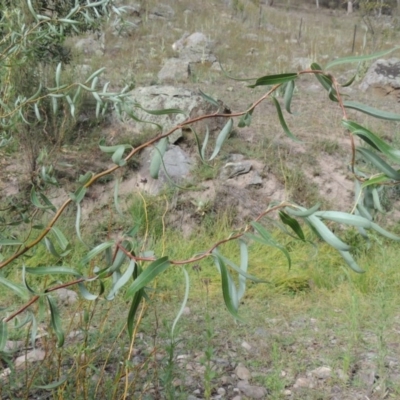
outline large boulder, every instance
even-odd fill
[[[216,57],[212,53],[212,43],[207,37],[207,36],[200,32],[196,32],[191,34],[185,33],[182,38],[175,42],[172,46],[173,50],[177,52],[182,60],[186,60],[192,63],[208,63],[212,64],[216,61]]]
[[[371,88],[379,92],[383,95],[393,95],[398,98],[400,95],[400,59],[396,58],[392,58],[387,60],[383,59],[380,59],[374,62],[369,69],[360,86],[361,90],[365,91]]]
[[[138,88],[131,92],[132,111],[138,118],[138,119],[161,125],[164,133],[188,119],[212,113],[216,111],[216,107],[207,102],[198,94],[190,90],[171,86],[151,86]],[[203,131],[206,123],[211,131],[221,129],[226,121],[221,118],[212,118],[202,123],[198,123],[194,126],[197,131]],[[131,127],[133,131],[141,131],[144,129],[156,129],[154,125],[129,119],[125,122]],[[151,115],[142,109],[152,110],[171,109],[181,109],[183,113],[170,114],[166,115]],[[170,142],[175,143],[182,135],[182,130],[179,129],[170,136]],[[142,108],[134,107],[134,104],[139,104]],[[224,112],[223,105],[220,112]]]

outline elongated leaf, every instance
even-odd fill
[[[380,110],[360,103],[349,101],[344,101],[343,104],[345,108],[353,109],[374,117],[380,119],[394,121],[400,121],[400,114],[393,113]]]
[[[284,102],[285,108],[288,113],[292,114],[291,109],[291,103],[294,91],[295,85],[295,81],[293,80],[288,82],[287,81],[286,85],[284,97]]]
[[[338,250],[346,252],[350,250],[350,246],[345,243],[338,238],[321,220],[313,215],[306,217],[306,219],[318,233],[323,240],[328,244]]]
[[[287,259],[289,270],[291,267],[291,258],[289,253],[285,247],[279,244],[275,241],[271,235],[260,223],[254,221],[250,223],[256,231],[260,234],[261,238],[257,236],[253,235],[247,235],[250,237],[254,240],[256,240],[262,243],[269,245],[278,249],[284,254]]]
[[[89,261],[98,255],[103,252],[108,248],[112,247],[114,245],[114,241],[109,241],[102,243],[90,251],[88,253],[85,257],[83,257],[80,263],[83,265],[87,264]]]
[[[229,135],[232,129],[233,124],[233,120],[234,119],[230,118],[221,131],[216,140],[216,144],[213,152],[210,158],[209,157],[209,161],[213,160],[218,154],[224,142]]]
[[[62,64],[61,62],[57,65],[55,79],[57,88],[58,87],[61,85],[61,79],[60,81],[61,76],[61,72]]]
[[[386,183],[387,183],[391,180],[384,174],[379,174],[379,175],[372,177],[369,179],[363,182],[361,186],[363,189],[373,185],[380,185]]]
[[[220,105],[217,100],[216,100],[199,89],[199,92],[201,96],[202,97],[209,103],[217,107],[218,109],[220,106]]]
[[[386,50],[368,55],[354,56],[345,57],[341,58],[338,58],[330,62],[326,65],[325,69],[328,69],[338,65],[357,62],[372,60],[378,58],[382,57],[394,51],[399,49],[400,47],[396,47],[389,50]]]
[[[102,152],[109,153],[114,153],[119,149],[122,147],[125,149],[130,149],[134,148],[132,146],[127,144],[123,145],[108,146],[104,146],[102,143],[104,142],[102,140],[99,145],[99,147]]]
[[[87,84],[93,79],[96,77],[98,77],[101,73],[105,71],[105,69],[107,68],[103,67],[99,69],[92,74],[85,82],[85,84]]]
[[[60,274],[61,275],[72,275],[78,277],[82,277],[82,275],[74,269],[69,267],[61,266],[47,266],[45,267],[27,267],[26,266],[25,271],[30,274],[39,276],[48,275]]]
[[[46,237],[44,239],[45,245],[47,249],[54,257],[58,258],[62,257],[61,256],[57,251],[54,246],[50,238]]]
[[[400,173],[394,169],[377,155],[367,148],[357,147],[356,150],[359,153],[368,161],[372,163],[379,171],[383,173],[388,177],[395,180],[400,180]]]
[[[18,246],[23,244],[23,242],[17,240],[9,239],[3,238],[5,239],[0,239],[0,246]]]
[[[127,283],[132,276],[133,272],[135,268],[136,264],[134,260],[131,260],[127,269],[113,286],[110,291],[109,296],[108,294],[107,299],[114,297],[117,292]]]
[[[132,297],[136,292],[152,281],[160,274],[166,270],[170,264],[168,257],[163,257],[153,262],[137,277],[133,283],[126,292],[125,297],[126,298]]]
[[[298,73],[284,73],[286,74],[271,75],[265,76],[257,79],[255,83],[256,84],[250,85],[247,87],[253,88],[258,86],[267,85],[271,85],[282,84],[286,82],[292,81],[298,77]]]
[[[284,118],[280,105],[278,101],[275,97],[272,97],[272,99],[276,108],[279,120],[284,131],[287,136],[293,140],[297,142],[302,142],[302,141],[295,137],[290,130],[287,125]]]
[[[57,339],[57,345],[58,347],[62,347],[64,343],[64,336],[60,315],[58,309],[54,300],[50,295],[46,295],[47,298],[51,314],[51,325],[56,335]]]
[[[389,232],[384,229],[377,224],[373,222],[371,222],[371,228],[373,229],[380,234],[392,240],[399,241],[400,241],[400,237]]]
[[[48,390],[52,390],[64,384],[67,380],[67,376],[65,376],[60,379],[61,380],[55,381],[46,385],[34,385],[33,387],[37,389]]]
[[[320,208],[321,204],[319,203],[318,203],[309,209],[306,209],[302,207],[298,207],[298,209],[295,209],[287,207],[285,209],[286,212],[291,215],[304,218],[305,217],[307,217],[313,214]]]
[[[347,251],[338,251],[349,266],[354,272],[360,273],[364,273],[365,271],[361,269],[355,261],[351,254]]]
[[[93,172],[89,171],[84,175],[80,175],[78,182],[83,185],[87,184],[93,176],[94,175]],[[76,196],[76,193],[75,194]]]
[[[134,329],[134,321],[136,313],[141,301],[144,296],[144,289],[141,289],[135,292],[128,315],[127,322],[127,328],[130,340],[131,339],[132,340]]]
[[[370,187],[371,189],[373,201],[375,209],[382,213],[385,213],[381,205],[380,198],[379,200],[379,195],[377,189],[374,187]]]
[[[173,322],[171,329],[171,335],[172,339],[174,337],[175,327],[182,315],[186,306],[189,294],[190,283],[189,276],[185,268],[183,267],[182,266],[182,271],[184,275],[185,281],[185,292],[183,300],[179,311]]]
[[[153,154],[150,166],[150,174],[152,178],[157,179],[158,179],[159,172],[162,160],[168,145],[168,138],[164,138],[160,140],[156,146],[156,149]]]
[[[240,252],[240,270],[246,273],[248,268],[248,250],[247,245],[243,240],[239,240]],[[244,295],[246,287],[246,279],[244,275],[239,274],[239,285],[237,294],[238,298],[238,301],[240,301]]]
[[[87,187],[83,186],[82,186],[78,188],[75,193],[70,193],[70,196],[73,201],[78,204],[82,201],[87,191]]]
[[[100,291],[98,295],[93,294],[88,291],[84,283],[83,282],[79,282],[78,285],[78,289],[83,298],[85,298],[85,300],[92,301],[96,300],[103,292],[104,291],[104,287],[101,281],[99,281],[100,287]]]
[[[370,131],[362,126],[354,122],[347,120],[342,120],[343,125],[348,129],[354,134],[358,136],[373,147],[383,153],[389,158],[396,162],[400,163],[400,150],[395,149],[386,142]]]
[[[125,146],[122,145],[117,148],[117,150],[113,153],[112,157],[112,161],[119,166],[123,166],[126,164],[126,160],[122,158],[125,151]]]
[[[137,107],[141,109],[147,113],[151,115],[155,115],[157,116],[161,115],[178,114],[185,114],[185,112],[179,109],[166,109],[152,110],[146,109],[137,104],[136,105]]]
[[[332,79],[327,75],[319,73],[315,73],[316,78],[323,87],[324,89],[328,91],[329,98],[333,101],[337,102],[337,94],[335,88],[334,88]],[[316,63],[312,63],[311,65],[311,69],[317,71],[321,71],[322,67]]]
[[[238,126],[239,128],[248,127],[251,125],[252,117],[252,116],[254,109],[252,109],[252,110],[243,115],[239,121]]]
[[[6,324],[5,320],[1,319],[0,322],[0,351],[1,353],[4,349],[7,342],[8,335],[7,322]]]
[[[306,241],[305,236],[300,225],[297,220],[291,217],[283,211],[280,211],[279,214],[281,220],[284,224],[289,226],[302,241]]]
[[[55,208],[51,203],[49,204],[43,205],[41,204],[37,195],[34,187],[32,187],[31,194],[31,201],[34,206],[40,209],[46,210],[47,209],[52,209],[54,212]]]
[[[200,153],[203,160],[205,160],[205,154],[209,138],[209,128],[207,124],[206,128],[206,132],[205,136]]]
[[[371,222],[370,220],[359,215],[348,214],[344,212],[330,211],[321,211],[314,214],[316,217],[328,220],[347,225],[369,229],[371,228]]]
[[[77,210],[75,224],[75,228],[77,236],[80,242],[86,246],[87,247],[88,247],[82,238],[80,229],[81,213],[81,207],[79,203],[77,203]]]
[[[67,249],[69,246],[69,242],[59,228],[55,227],[52,227],[51,231],[52,231],[54,235],[57,240],[60,247],[63,251],[67,250]]]
[[[235,319],[243,321],[243,320],[238,314],[238,299],[235,286],[233,281],[222,259],[218,255],[214,255],[214,260],[220,272],[221,276],[221,280],[223,296],[226,308],[231,314]]]

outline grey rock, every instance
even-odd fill
[[[103,40],[102,42],[102,37],[97,37],[94,35],[90,35],[89,37],[83,38],[79,40],[75,43],[74,48],[80,52],[81,52],[87,56],[95,56],[93,55],[101,56],[103,55],[104,45]]]
[[[4,350],[6,352],[15,352],[24,348],[25,346],[25,341],[20,340],[14,341],[16,340],[7,340],[5,345]]]
[[[241,380],[243,380],[248,381],[250,378],[251,380],[251,374],[249,370],[245,367],[241,365],[238,365],[235,371],[236,376]]]
[[[212,53],[212,43],[203,33],[197,32],[190,34],[186,32],[182,37],[172,45],[173,50],[179,54],[179,58],[186,60],[192,63],[208,63],[212,64],[216,61],[216,57]]]
[[[379,59],[372,64],[360,85],[361,90],[365,91],[372,87],[390,88],[395,89],[400,89],[400,59],[396,58],[392,58],[387,60],[383,59]]]
[[[312,380],[308,378],[301,377],[299,378],[298,378],[293,386],[294,389],[305,388],[310,388],[312,385]]]
[[[222,388],[218,388],[217,391],[218,395],[223,396],[225,396],[226,392],[226,391],[225,389],[221,387]]]
[[[248,351],[249,351],[253,348],[252,347],[248,342],[244,341],[241,343],[241,347]]]
[[[164,155],[163,160],[166,172],[175,182],[179,182],[188,175],[193,164],[193,163],[188,154],[183,151],[179,146],[171,145]],[[159,179],[166,182],[167,178],[163,169],[160,170]]]
[[[150,86],[148,87],[141,87],[132,91],[129,99],[132,104],[132,110],[139,119],[147,121],[161,125],[164,133],[185,121],[188,117],[192,118],[215,112],[216,108],[205,101],[201,96],[190,90],[171,86]],[[226,120],[218,118],[212,118],[204,122],[197,123],[195,127],[198,133],[205,129],[206,123],[211,131],[222,128]],[[184,114],[154,115],[149,114],[139,108],[135,108],[135,104],[140,104],[143,108],[151,110],[167,109],[171,108],[183,110]],[[127,125],[132,131],[137,132],[143,129],[152,129],[151,125],[125,118],[122,115],[122,123]],[[172,144],[182,136],[182,130],[178,129],[169,139]],[[115,113],[113,119],[114,126],[121,122]]]
[[[241,381],[237,383],[237,388],[246,396],[253,399],[264,399],[267,393],[266,389],[263,387],[250,385],[247,381]]]
[[[332,369],[329,367],[324,366],[317,368],[310,372],[311,375],[319,379],[326,379],[330,378],[332,374]]]
[[[63,304],[67,306],[73,305],[78,299],[78,294],[75,292],[71,290],[64,288],[62,288],[58,290],[57,289],[56,293],[58,297]]]
[[[177,58],[168,59],[158,74],[158,78],[161,83],[180,82],[186,82],[190,75],[190,62],[186,60],[182,60]]]
[[[226,164],[225,165],[222,169],[221,173],[220,174],[220,179],[222,180],[226,180],[235,177],[239,175],[245,174],[249,172],[252,166],[251,162],[247,161],[242,161],[240,162],[230,162]]]
[[[36,362],[37,361],[41,361],[45,359],[46,353],[45,351],[39,349],[35,349],[28,352],[27,353],[16,358],[14,362],[16,368],[21,368],[28,363]]]

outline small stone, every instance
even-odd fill
[[[245,367],[240,365],[236,368],[235,372],[237,377],[241,380],[247,380],[251,379],[251,374],[249,370]]]
[[[330,367],[327,367],[323,366],[321,367],[314,369],[316,370],[311,371],[311,375],[319,379],[327,379],[331,377],[332,371]]]
[[[287,389],[283,391],[283,394],[286,396],[291,396],[292,395],[292,391]]]
[[[195,389],[193,392],[193,394],[197,394],[196,395],[201,393],[200,389]]]
[[[180,360],[188,359],[189,357],[189,355],[187,354],[181,354],[183,355],[178,355],[177,358],[178,362]]]
[[[77,302],[78,298],[78,294],[75,292],[71,290],[64,288],[62,288],[58,290],[57,289],[56,293],[61,302],[65,305],[68,306],[72,305]]]
[[[340,380],[344,382],[347,382],[348,378],[348,375],[341,369],[337,369],[336,372],[336,374],[339,379]]]
[[[225,389],[221,387],[221,388],[218,389],[217,392],[219,395],[224,396],[226,394],[226,390]]]
[[[28,363],[45,360],[44,359],[47,353],[44,351],[39,349],[35,349],[31,351],[30,351],[23,355],[16,358],[15,361],[15,367],[18,368],[23,368],[26,363]]]
[[[252,348],[252,346],[248,343],[245,341],[244,340],[241,344],[241,348],[242,346],[245,350],[250,351]]]
[[[182,386],[182,381],[179,379],[174,379],[172,383],[173,386],[176,387]]]
[[[298,388],[309,388],[312,384],[310,379],[306,378],[298,378],[295,383],[293,387],[297,389]]]
[[[184,307],[182,314],[188,316],[186,315],[190,315],[191,313],[191,311],[189,307]]]
[[[267,392],[265,388],[257,386],[249,385],[247,381],[239,381],[237,385],[238,389],[246,396],[253,399],[265,399],[266,394]]]
[[[242,399],[240,395],[236,396],[233,398],[231,399],[234,400],[241,400]]]

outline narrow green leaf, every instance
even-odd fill
[[[73,201],[78,204],[81,202],[85,195],[87,191],[87,187],[83,186],[82,186],[78,188],[74,194],[70,193],[70,196]]]
[[[122,158],[125,151],[125,146],[121,145],[122,146],[118,146],[117,150],[113,153],[112,157],[112,161],[116,164],[120,166],[124,166],[126,164],[126,160]]]
[[[152,281],[160,274],[166,270],[170,264],[168,257],[163,257],[153,262],[137,277],[133,283],[126,292],[125,297],[126,298],[132,297],[136,292]]]
[[[305,236],[300,225],[297,220],[291,217],[283,211],[280,211],[279,214],[281,220],[284,224],[289,226],[302,241],[306,241]]]
[[[252,120],[252,116],[254,109],[252,109],[252,110],[243,115],[239,121],[238,126],[239,128],[248,127],[251,125]]]
[[[247,245],[243,240],[239,240],[240,254],[240,270],[246,273],[248,268],[248,250]],[[241,274],[239,274],[239,283],[237,295],[238,296],[238,300],[240,301],[244,295],[246,288],[246,277]]]
[[[386,142],[370,131],[362,126],[354,122],[347,120],[342,120],[342,124],[354,134],[358,136],[373,147],[383,153],[389,158],[396,162],[400,163],[400,150],[395,149]]]
[[[385,213],[381,205],[380,198],[379,200],[379,195],[377,190],[375,187],[371,187],[372,191],[372,196],[375,209],[382,213]]]
[[[201,96],[205,100],[209,103],[217,107],[218,109],[220,106],[220,105],[217,100],[216,100],[199,89],[199,92]]]
[[[379,175],[372,177],[362,183],[361,187],[362,189],[366,188],[370,186],[376,185],[380,185],[384,183],[387,183],[391,180],[384,174],[379,174]]]
[[[45,245],[47,249],[54,257],[58,258],[62,257],[61,256],[57,251],[54,246],[50,238],[46,237],[44,239]]]
[[[287,136],[293,140],[297,142],[302,142],[302,141],[295,137],[289,129],[285,121],[280,105],[278,101],[275,97],[272,97],[272,101],[273,101],[276,108],[279,120],[284,131]]]
[[[377,224],[373,222],[371,222],[371,228],[373,229],[380,234],[392,240],[399,241],[400,241],[400,237],[395,235],[390,232],[387,231],[381,227]]]
[[[171,329],[171,337],[174,338],[175,327],[182,315],[186,306],[189,294],[190,283],[189,276],[185,268],[183,267],[182,266],[182,271],[184,275],[185,281],[185,292],[183,300],[179,311],[173,322]]]
[[[108,248],[112,247],[114,245],[114,241],[109,241],[102,243],[94,248],[90,251],[89,251],[85,257],[83,257],[80,263],[80,264],[84,265],[86,264],[92,259],[98,255],[103,252]]]
[[[69,267],[61,266],[47,266],[45,267],[27,267],[26,266],[25,271],[30,274],[39,276],[48,275],[53,275],[57,274],[64,275],[72,275],[78,277],[82,277],[82,275],[74,269]]]
[[[80,175],[78,182],[83,185],[86,185],[90,180],[93,176],[94,175],[93,172],[88,171],[85,175]]]
[[[312,226],[326,243],[338,250],[346,252],[350,250],[350,246],[345,243],[338,238],[321,220],[313,215],[306,217],[306,219]]]
[[[57,339],[57,345],[58,347],[62,347],[64,343],[64,334],[62,329],[62,325],[60,316],[56,303],[53,298],[49,295],[46,295],[47,298],[51,314],[51,325],[56,335]]]
[[[321,211],[314,214],[316,217],[347,225],[359,227],[369,229],[371,228],[371,222],[370,220],[359,215],[355,215],[343,212],[331,211]]]
[[[144,289],[141,289],[135,292],[128,315],[127,322],[127,327],[129,336],[132,341],[134,329],[134,321],[136,313],[141,301],[144,296]]]
[[[17,240],[9,239],[3,238],[5,239],[0,239],[0,246],[18,246],[23,244],[23,242]]]
[[[79,282],[78,285],[78,289],[81,295],[85,300],[92,301],[96,300],[100,295],[103,290],[101,280],[100,283],[100,291],[99,295],[95,295],[89,292],[83,282]]]
[[[377,155],[369,149],[361,147],[357,147],[356,150],[359,153],[368,161],[372,163],[379,171],[383,173],[388,177],[395,180],[400,180],[400,173],[394,169]]]
[[[343,104],[345,108],[353,109],[374,117],[380,119],[394,121],[400,121],[400,114],[393,113],[380,110],[360,103],[349,101],[344,101]]]
[[[53,115],[56,115],[58,110],[58,101],[56,97],[52,96],[51,99]]]
[[[213,152],[210,158],[209,157],[209,161],[213,160],[218,154],[224,142],[229,135],[232,129],[233,123],[233,119],[229,118],[228,122],[225,125],[218,136],[216,140],[216,144]]]
[[[141,109],[147,113],[151,115],[160,116],[160,115],[179,114],[185,114],[185,112],[179,109],[168,109],[152,110],[146,109],[140,106],[141,105],[136,105],[137,107]]]
[[[34,385],[33,387],[37,389],[48,390],[52,390],[64,384],[67,380],[67,376],[65,376],[58,380],[46,385]]]
[[[135,268],[136,264],[134,260],[131,260],[126,270],[122,275],[115,283],[111,289],[109,295],[105,298],[109,299],[113,298],[115,295],[129,280],[131,278]]]
[[[56,83],[56,87],[60,87],[61,85],[60,81],[61,77],[61,73],[62,63],[60,62],[57,66],[56,70],[55,79]]]
[[[286,74],[271,75],[265,76],[257,79],[255,83],[256,84],[250,85],[247,87],[253,88],[258,86],[267,85],[271,85],[282,84],[286,82],[292,81],[298,77],[298,73],[284,73]]]
[[[104,67],[103,67],[99,69],[92,74],[84,83],[87,84],[93,79],[97,77],[103,72],[104,72],[106,68]]]
[[[1,319],[0,322],[0,351],[1,353],[4,349],[7,342],[8,334],[7,324],[4,319]]]
[[[399,49],[400,49],[400,47],[396,47],[389,50],[386,50],[368,55],[352,56],[340,58],[338,58],[330,62],[326,65],[325,69],[329,69],[335,66],[343,64],[350,63],[366,61],[371,60],[382,57],[390,53]]]
[[[34,109],[36,117],[38,121],[42,121],[42,118],[39,110],[38,103],[35,102],[34,105]]]
[[[22,279],[26,289],[32,294],[34,295],[38,295],[38,293],[31,288],[27,281],[26,276],[26,268],[24,264],[22,267]]]
[[[81,243],[88,247],[85,243],[82,238],[80,229],[81,213],[81,207],[79,203],[77,203],[77,210],[75,224],[75,230],[78,238]]]
[[[295,81],[293,80],[288,82],[287,81],[286,85],[284,97],[284,102],[285,108],[288,113],[292,114],[291,109],[291,103],[294,91],[295,85]]]
[[[155,150],[153,155],[152,158],[150,166],[150,174],[152,178],[157,179],[158,179],[159,172],[161,164],[162,158],[164,155],[166,151],[168,144],[168,140],[167,138],[163,138],[158,142],[156,146],[157,150]]]
[[[328,91],[329,98],[333,101],[337,102],[337,94],[335,88],[334,88],[332,79],[328,75],[319,73],[315,73],[315,76],[324,89]],[[316,63],[312,63],[314,64],[311,64],[311,69],[315,71],[321,71],[322,67]]]
[[[214,254],[214,260],[220,272],[221,276],[221,280],[223,296],[225,304],[227,309],[235,319],[242,321],[244,320],[238,315],[238,300],[236,290],[232,278],[229,273],[223,261],[219,256]]]
[[[125,149],[130,149],[134,148],[130,145],[126,144],[122,145],[106,146],[102,145],[103,141],[100,141],[99,146],[99,147],[102,152],[109,153],[114,153],[119,149],[122,147]]]
[[[352,270],[357,273],[364,273],[365,271],[361,269],[355,261],[351,254],[347,251],[340,251],[339,249],[339,252],[343,258]]]
[[[53,226],[51,230],[58,242],[61,249],[64,251],[69,247],[69,242],[59,228]]]
[[[207,124],[206,128],[206,132],[205,136],[200,153],[204,161],[205,159],[205,154],[209,138],[209,128]]]
[[[31,201],[34,206],[40,209],[45,209],[43,210],[50,209],[54,210],[55,209],[54,206],[47,204],[48,205],[43,205],[41,204],[37,195],[34,187],[32,187],[31,194]]]

